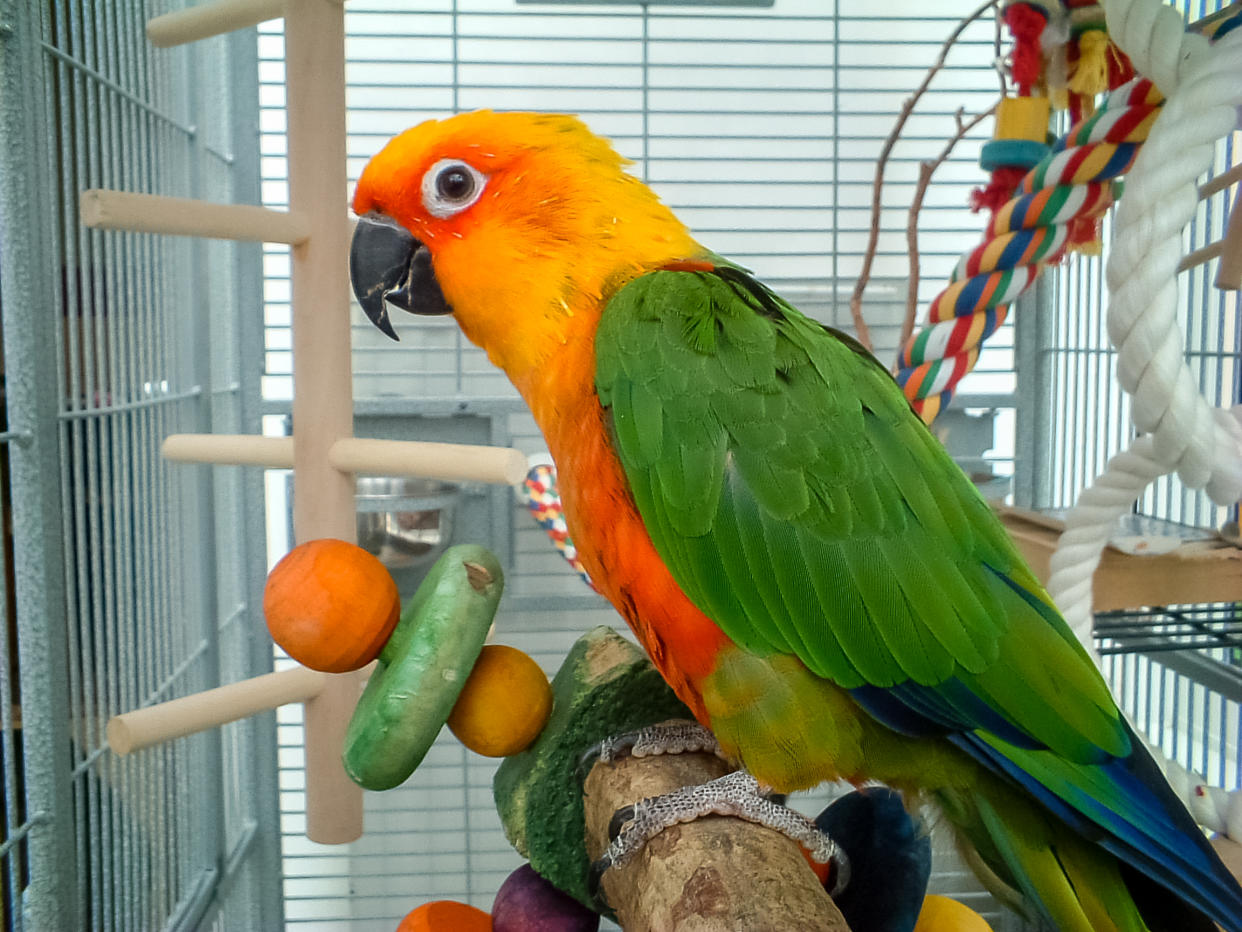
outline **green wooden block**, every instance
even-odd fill
[[[505,759],[494,776],[493,789],[497,807],[508,839],[542,877],[588,906],[592,905],[585,885],[589,867],[584,838],[584,807],[576,770],[579,759],[589,746],[607,737],[673,718],[693,718],[690,712],[665,683],[640,648],[603,625],[585,634],[574,644],[553,680],[554,706],[550,720],[535,743],[525,751]]]

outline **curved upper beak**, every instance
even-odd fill
[[[360,218],[353,236],[350,253],[350,273],[353,290],[363,310],[376,327],[394,340],[399,339],[389,319],[387,304],[391,303],[413,313],[428,315],[440,315],[452,313],[435,278],[430,254],[425,246],[400,224],[383,214],[373,211]]]

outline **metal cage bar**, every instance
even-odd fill
[[[162,236],[87,229],[79,220],[78,191],[96,186],[178,195],[257,196],[254,33],[186,51],[152,52],[143,35],[149,10],[144,0],[56,0],[40,5],[4,0],[0,12],[0,270],[8,430],[0,438],[10,464],[2,498],[11,515],[9,625],[0,637],[0,755],[5,834],[0,849],[4,928],[271,928],[283,921],[279,887],[262,881],[278,873],[273,718],[269,716],[122,759],[110,752],[103,727],[110,715],[270,670],[271,660],[255,606],[265,570],[261,482],[168,467],[158,453],[163,437],[176,430],[258,430],[260,268],[257,248],[187,243]]]
[[[67,684],[65,657],[63,568],[59,535],[60,489],[44,477],[47,464],[57,461],[56,394],[45,389],[55,381],[59,340],[47,339],[47,323],[31,313],[15,315],[12,308],[45,306],[58,271],[46,261],[53,252],[53,237],[31,192],[50,189],[53,183],[42,128],[47,114],[45,97],[18,92],[32,76],[44,73],[36,51],[40,25],[19,0],[0,2],[0,244],[0,305],[3,309],[8,482],[30,494],[10,497],[13,540],[10,569],[14,586],[5,601],[16,613],[16,646],[6,624],[4,691],[0,703],[4,711],[5,826],[4,877],[7,928],[78,928],[84,915],[76,875],[63,869],[74,848],[68,757],[70,721],[63,713]],[[12,706],[14,677],[22,710],[20,750]]]

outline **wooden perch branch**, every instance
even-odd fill
[[[630,863],[605,873],[602,888],[627,932],[658,929],[662,932],[695,932],[720,929],[745,929],[751,932],[782,932],[793,929],[823,932],[848,932],[848,927],[794,842],[770,829],[735,818],[712,816],[669,828],[652,840]],[[710,753],[626,758],[611,764],[596,764],[586,780],[584,794],[588,855],[596,859],[607,845],[607,830],[614,811],[641,799],[720,777],[732,768]]]

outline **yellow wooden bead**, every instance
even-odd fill
[[[449,728],[465,746],[483,756],[504,757],[527,748],[541,732],[551,713],[553,692],[546,676],[531,657],[519,650],[505,645],[485,645],[448,719]]]
[[[990,925],[977,913],[968,907],[947,897],[933,894],[926,896],[914,932],[992,932]]]
[[[1005,97],[999,103],[996,113],[994,139],[1019,139],[1044,142],[1048,133],[1051,108],[1050,100],[1046,97]]]

